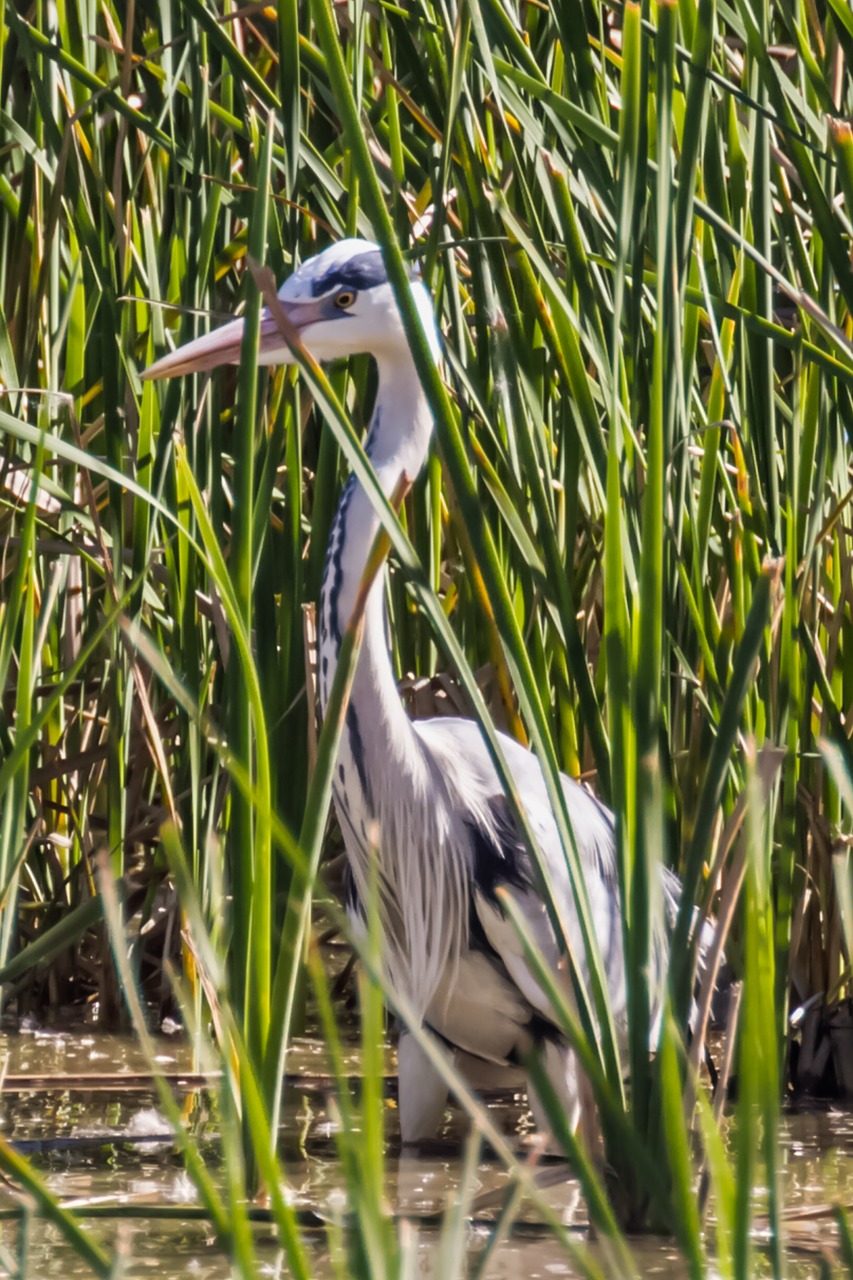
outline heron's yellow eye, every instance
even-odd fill
[[[341,290],[336,296],[334,300],[335,306],[341,309],[348,309],[354,302],[357,294],[351,290]]]

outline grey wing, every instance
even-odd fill
[[[476,722],[452,718],[416,722],[415,727],[436,760],[445,759],[454,808],[466,824],[471,847],[471,886],[474,921],[528,1002],[545,1017],[552,1016],[549,1003],[531,975],[515,930],[499,906],[496,890],[500,886],[514,898],[546,962],[565,985],[564,990],[571,999],[566,963],[541,897],[527,851],[513,821],[501,784]],[[595,933],[601,949],[617,1020],[624,1014],[624,982],[620,909],[612,818],[608,811],[578,784],[562,776],[567,805],[585,875]],[[585,971],[585,952],[570,879],[538,758],[501,733],[501,747],[541,849],[569,935],[572,951]]]

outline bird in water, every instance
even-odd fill
[[[377,857],[384,964],[388,980],[453,1052],[459,1068],[475,1086],[515,1079],[526,1055],[536,1053],[573,1129],[589,1109],[589,1091],[573,1051],[560,1032],[552,1006],[528,967],[516,930],[500,908],[499,889],[511,895],[551,969],[571,999],[570,982],[533,867],[477,723],[459,717],[410,721],[401,704],[387,643],[384,576],[378,576],[368,594],[363,637],[334,773],[334,798],[351,873],[349,911],[360,922],[370,883],[369,861]],[[365,449],[384,492],[390,498],[403,475],[414,479],[428,455],[433,424],[380,248],[360,239],[344,239],[302,264],[279,290],[280,306],[305,348],[320,362],[366,353],[375,359],[379,383]],[[566,776],[560,776],[586,882],[616,1029],[625,1028],[627,995],[613,816],[589,792]],[[320,599],[318,668],[321,711],[325,713],[343,636],[381,520],[354,473],[344,486],[329,540]],[[583,977],[585,951],[564,854],[539,761],[517,742],[499,733],[500,747],[549,870]],[[435,1135],[443,1116],[448,1090],[413,1036],[402,1032],[399,1049],[399,1107],[402,1141],[409,1144]],[[239,361],[243,322],[237,319],[176,350],[148,368],[146,378],[175,376]],[[269,310],[262,314],[259,364],[292,364],[294,356]],[[409,284],[434,360],[441,356],[432,298],[414,271]],[[654,1017],[658,1015],[668,955],[666,928],[662,923],[653,938],[650,976]],[[678,909],[680,886],[677,876],[662,868],[660,891],[669,928]],[[540,1128],[548,1129],[544,1111],[531,1088],[530,1103]]]

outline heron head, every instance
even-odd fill
[[[307,350],[320,362],[368,352],[379,359],[407,355],[408,344],[402,319],[378,244],[359,239],[343,239],[302,264],[285,282],[277,295],[285,318]],[[181,347],[149,366],[142,377],[161,378],[209,369],[239,361],[244,322],[237,319]],[[293,356],[277,316],[267,307],[262,312],[258,363],[264,365],[293,363]],[[411,274],[411,291],[436,358],[438,354],[438,337],[430,295],[413,270]]]

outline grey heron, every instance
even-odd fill
[[[364,634],[335,769],[334,799],[353,879],[350,909],[356,917],[368,891],[368,865],[377,832],[384,963],[390,984],[405,995],[419,1017],[452,1048],[463,1071],[480,1084],[516,1067],[535,1050],[573,1128],[581,1118],[585,1087],[575,1055],[556,1026],[553,1008],[530,971],[517,936],[498,904],[499,887],[513,895],[554,974],[567,983],[561,952],[495,768],[476,723],[458,717],[410,721],[401,703],[387,646],[383,578],[373,583],[366,609]],[[365,352],[375,359],[379,384],[365,449],[384,491],[390,498],[402,473],[415,478],[427,458],[433,424],[378,245],[346,238],[302,264],[278,293],[282,309],[307,350],[322,362]],[[608,810],[576,782],[561,778],[582,864],[616,1024],[625,1024],[627,996],[613,819]],[[319,621],[319,696],[324,712],[343,636],[380,523],[377,514],[354,474],[343,489],[331,532],[322,584]],[[571,926],[578,918],[563,852],[539,761],[518,743],[501,734],[501,747]],[[399,1052],[399,1103],[402,1142],[415,1142],[436,1132],[446,1105],[447,1089],[412,1036],[402,1033]],[[152,379],[238,362],[243,324],[237,319],[172,352],[145,371]],[[272,314],[261,318],[260,364],[292,363],[293,356]],[[414,273],[409,284],[436,362],[440,349],[432,299]],[[652,941],[652,988],[662,985],[668,947],[663,924]],[[672,872],[661,870],[662,919],[677,910],[680,886]],[[540,1127],[547,1128],[543,1110],[532,1090],[530,1102]],[[576,957],[586,954],[578,926],[570,940]]]

